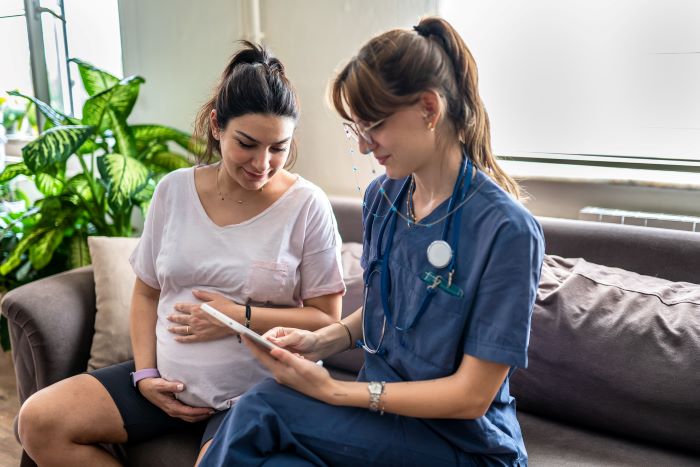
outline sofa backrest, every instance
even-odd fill
[[[682,281],[700,284],[700,234],[675,230],[543,217],[538,217],[545,233],[546,249],[547,254],[571,258],[582,257],[592,263],[602,264],[673,281]],[[343,242],[362,242],[362,202],[359,198],[343,197],[330,197]]]
[[[700,233],[655,228],[541,217],[538,219],[544,228],[547,254],[570,258],[582,257],[590,262],[624,269],[642,274],[674,281],[681,281],[700,284]]]
[[[343,242],[362,242],[362,200],[358,198],[334,196],[331,196],[330,200],[337,222],[339,231]]]

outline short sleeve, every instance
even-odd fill
[[[481,359],[523,368],[527,366],[527,354],[531,317],[536,295],[544,252],[544,242],[541,228],[534,218],[530,217],[520,222],[507,222],[498,230],[482,275],[478,285],[478,290],[470,317],[464,344],[464,353]]]
[[[341,241],[336,222],[330,203],[325,195],[319,190],[312,201],[308,217],[304,240],[303,253],[300,269],[301,281],[301,299],[304,300],[321,296],[345,291],[341,260]]]
[[[162,240],[164,217],[164,194],[163,183],[160,183],[156,188],[144,222],[144,228],[138,244],[129,259],[132,268],[137,277],[149,286],[155,289],[161,289],[156,268],[156,263]]]
[[[362,211],[363,243],[362,255],[360,259],[361,267],[366,271],[369,261],[369,257],[371,237],[371,223],[368,217],[371,213],[370,200],[376,197],[377,188],[379,185],[379,178],[375,178],[369,185],[365,192],[363,200]]]

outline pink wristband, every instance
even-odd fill
[[[150,378],[152,377],[157,378],[161,377],[159,371],[155,368],[148,368],[144,369],[138,370],[137,371],[130,373],[131,378],[133,386],[136,387],[138,382],[139,381],[146,378]]]

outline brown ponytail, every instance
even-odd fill
[[[466,45],[455,29],[444,19],[437,17],[426,17],[413,30],[392,30],[370,40],[338,75],[333,83],[331,94],[333,105],[343,118],[350,119],[349,110],[363,120],[371,122],[384,118],[400,108],[418,102],[420,93],[432,89],[439,91],[446,98],[446,118],[456,136],[463,143],[476,166],[488,175],[506,191],[518,198],[522,196],[518,184],[498,165],[491,148],[489,119],[478,92],[478,75],[475,61]]]
[[[210,126],[211,122],[210,117],[212,110],[216,110],[218,129],[224,129],[230,119],[254,113],[289,117],[296,121],[299,117],[299,102],[295,91],[285,74],[284,65],[263,46],[254,44],[248,41],[241,41],[243,48],[233,56],[224,70],[211,98],[200,108],[195,121],[194,136],[206,142],[206,149],[199,158],[198,163],[209,163],[220,156],[220,142],[214,138]],[[296,158],[296,145],[292,139],[289,156],[285,168],[292,166]]]

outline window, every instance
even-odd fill
[[[5,43],[3,72],[0,76],[0,92],[17,89],[26,94],[35,96],[67,114],[80,117],[80,109],[87,98],[81,84],[75,64],[68,64],[67,59],[74,57],[87,61],[118,76],[122,76],[121,49],[117,0],[24,0],[3,0],[0,6],[0,39]],[[30,10],[25,13],[25,4]]]
[[[526,2],[499,0],[477,0],[468,2],[445,0],[440,13],[459,30],[474,55],[479,68],[481,93],[493,123],[493,147],[497,154],[519,160],[700,172],[700,3],[692,0],[577,0],[533,0]]]

